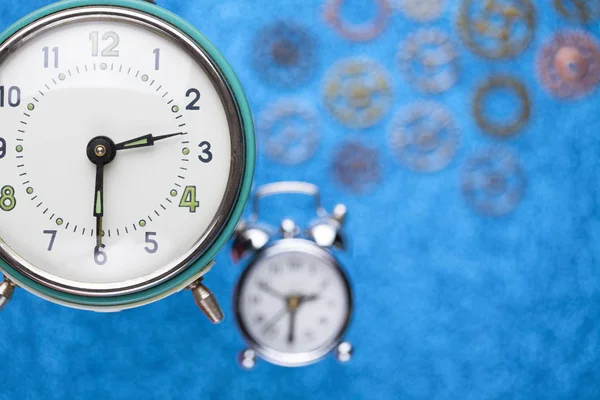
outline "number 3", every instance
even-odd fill
[[[200,161],[204,163],[208,163],[212,161],[213,157],[213,155],[211,151],[211,146],[210,142],[206,141],[204,141],[199,144],[200,149],[201,147],[202,149],[202,154],[198,157]]]

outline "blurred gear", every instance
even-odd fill
[[[587,33],[583,31],[564,31],[558,33],[542,47],[538,53],[536,61],[536,67],[538,78],[543,86],[555,96],[561,98],[580,98],[593,91],[600,82],[600,45]]]
[[[374,19],[365,23],[357,24],[350,23],[343,18],[341,14],[341,10],[344,4],[345,0],[327,0],[324,10],[324,18],[340,35],[349,40],[353,41],[362,42],[371,40],[379,36],[386,29],[391,12],[388,2],[388,0],[371,0],[377,9],[376,15]]]
[[[554,0],[554,5],[558,12],[565,17],[570,20],[583,23],[591,22],[592,21],[600,16],[600,1],[596,0]]]
[[[424,92],[433,93],[440,93],[449,89],[455,85],[458,79],[460,72],[455,46],[450,41],[448,35],[436,29],[423,29],[409,36],[400,46],[397,56],[397,60],[400,68],[405,74],[409,82]]]
[[[535,12],[530,0],[463,0],[458,19],[460,32],[463,40],[470,49],[477,55],[491,59],[506,59],[515,57],[524,51],[532,41],[535,29]]]
[[[378,184],[381,178],[381,169],[379,155],[377,150],[366,146],[356,141],[347,141],[340,146],[334,156],[333,165],[334,176],[343,186],[356,193],[363,193]]]
[[[473,112],[479,127],[486,132],[493,135],[501,137],[507,137],[512,136],[519,132],[529,120],[531,113],[531,102],[526,88],[523,83],[514,78],[506,76],[499,75],[491,77],[481,86],[477,90],[474,101],[473,108]],[[518,100],[518,107],[519,111],[517,117],[512,120],[497,122],[499,121],[492,121],[486,114],[486,101],[488,97],[496,91],[500,93],[512,92]]]
[[[392,6],[400,11],[409,18],[419,22],[429,22],[438,19],[443,12],[446,5],[446,0],[392,0]]]
[[[256,71],[264,81],[277,86],[289,88],[299,87],[309,81],[315,70],[316,59],[315,52],[316,43],[313,37],[304,27],[288,21],[278,21],[263,28],[257,35],[254,42],[253,59],[253,65]]]
[[[392,101],[392,89],[388,73],[381,65],[367,58],[354,58],[340,61],[330,69],[324,83],[324,100],[327,110],[341,123],[351,128],[366,128],[374,125],[380,121],[389,109]]]
[[[492,216],[503,216],[514,210],[523,198],[526,184],[526,180],[517,156],[509,149],[501,147],[494,147],[470,156],[466,162],[462,174],[462,192],[469,205],[478,212]]]
[[[283,164],[293,165],[301,163],[313,156],[318,147],[320,141],[319,124],[314,110],[295,101],[289,100],[280,100],[267,108],[260,116],[258,127],[260,137],[263,141],[262,146],[269,158]]]
[[[434,102],[419,102],[399,112],[394,119],[389,135],[390,146],[400,162],[409,169],[420,172],[436,172],[448,166],[456,154],[460,140],[460,134],[449,111],[439,104]]]

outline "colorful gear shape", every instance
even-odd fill
[[[278,21],[263,28],[257,35],[254,42],[253,61],[254,68],[264,81],[274,85],[286,88],[293,88],[301,86],[311,79],[315,71],[316,59],[315,50],[316,46],[314,38],[305,28],[292,22],[284,21]]]
[[[520,131],[529,120],[531,113],[531,101],[525,85],[515,78],[499,75],[491,77],[481,86],[477,90],[473,105],[473,113],[476,119],[478,126],[484,131],[495,136],[504,137],[509,137],[514,135]],[[509,91],[514,93],[519,101],[519,114],[515,119],[504,122],[491,121],[486,115],[485,110],[486,99],[493,91]]]
[[[463,0],[458,19],[460,33],[463,40],[470,49],[479,56],[491,59],[506,59],[515,57],[524,51],[532,41],[535,30],[535,10],[530,0]]]
[[[381,35],[388,25],[388,21],[391,15],[391,11],[387,0],[371,0],[377,9],[377,14],[373,20],[360,24],[355,24],[347,22],[341,15],[341,10],[344,4],[345,0],[328,0],[324,9],[324,20],[328,23],[342,36],[347,39],[352,41],[363,42],[372,40]]]
[[[393,120],[389,134],[389,143],[398,160],[406,167],[414,171],[427,173],[440,171],[449,165],[457,153],[460,141],[460,134],[449,111],[440,104],[433,102],[418,102],[399,112]]]
[[[431,22],[441,17],[446,5],[446,0],[392,0],[392,4],[393,8],[397,9],[407,17],[418,22]]]
[[[600,45],[587,32],[569,30],[558,33],[542,47],[538,53],[536,61],[536,68],[539,81],[555,97],[575,99],[580,98],[592,92],[600,82]]]
[[[493,147],[470,156],[465,163],[462,175],[462,192],[468,204],[476,211],[491,216],[502,216],[510,213],[517,207],[524,195],[526,184],[525,176],[516,154],[507,148],[499,147]]]
[[[316,111],[296,101],[290,100],[280,100],[270,106],[261,114],[258,125],[259,137],[264,142],[262,147],[270,159],[283,164],[294,165],[302,163],[312,157],[316,151],[320,142],[319,125],[316,115]]]
[[[381,178],[381,169],[379,155],[377,150],[366,146],[357,141],[347,141],[340,146],[333,159],[333,172],[336,179],[342,185],[351,191],[357,193],[363,193],[371,189],[378,184]]]
[[[448,90],[454,86],[458,80],[460,73],[460,68],[455,47],[450,41],[448,35],[436,29],[422,29],[411,35],[401,44],[397,53],[397,60],[399,67],[405,74],[409,82],[424,92],[433,93],[440,93]]]
[[[587,23],[597,19],[600,15],[600,1],[594,0],[554,0],[554,5],[557,11],[566,18],[570,20],[582,23]]]
[[[323,95],[326,109],[341,123],[351,128],[366,128],[377,124],[389,110],[393,95],[389,76],[385,68],[370,59],[362,58],[354,58],[340,61],[330,69],[324,83]]]

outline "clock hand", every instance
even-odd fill
[[[259,290],[260,289],[266,293],[267,293],[282,300],[287,300],[287,296],[286,296],[272,288],[266,283],[266,282],[262,281],[258,283]]]
[[[114,142],[110,138],[103,136],[99,136],[92,139],[88,144],[86,149],[86,153],[90,161],[96,165],[96,173],[94,191],[94,202],[93,215],[96,219],[96,238],[95,255],[103,247],[102,240],[102,222],[104,215],[104,167],[112,161],[116,154]]]
[[[154,136],[151,134],[144,135],[139,137],[122,142],[115,145],[115,150],[121,150],[153,146],[156,141],[162,140],[176,136],[183,135],[183,131],[178,133],[169,134],[158,136]]]
[[[295,337],[295,329],[296,323],[297,309],[290,312],[289,328],[287,340],[288,344],[293,344]]]
[[[295,338],[296,320],[297,313],[299,308],[304,300],[304,296],[292,295],[287,297],[286,301],[287,303],[287,309],[290,315],[288,336],[287,339],[288,344],[292,344]]]
[[[320,299],[320,295],[316,294],[312,294],[314,295],[302,296],[300,296],[299,303],[300,304],[304,304],[304,303],[316,301]]]
[[[104,163],[96,163],[96,177],[94,199],[94,217],[96,217],[96,251],[101,248],[102,244],[102,220],[104,213],[103,203],[104,195]]]
[[[267,323],[263,329],[263,333],[267,334],[269,330],[275,325],[288,313],[288,308],[286,304],[286,307],[285,307],[272,317]]]

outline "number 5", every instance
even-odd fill
[[[157,252],[158,248],[158,244],[156,240],[151,239],[152,236],[156,236],[158,234],[155,232],[146,232],[145,235],[145,242],[152,245],[152,247],[146,246],[145,249],[148,253],[152,254]]]

